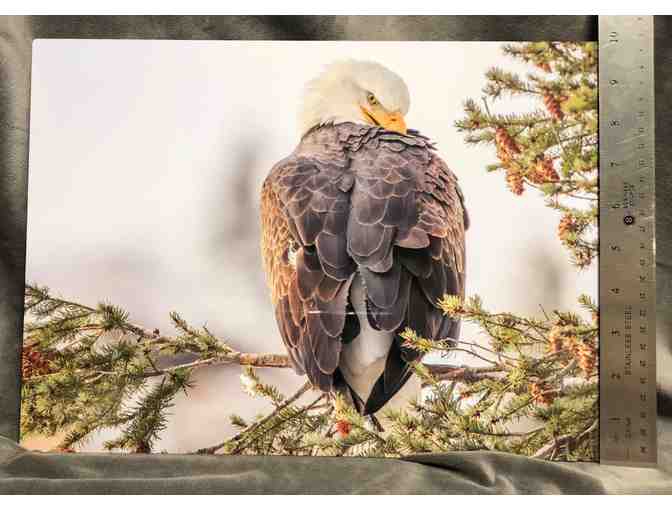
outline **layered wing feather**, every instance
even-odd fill
[[[348,225],[349,247],[363,277],[367,291],[369,319],[374,327],[398,333],[408,326],[423,337],[434,339],[458,336],[459,323],[444,316],[437,303],[444,294],[464,295],[464,235],[467,219],[456,178],[424,139],[391,133],[383,133],[377,137],[378,145],[353,156],[352,168],[357,180],[352,193],[352,210]],[[419,352],[404,347],[402,338],[397,334],[387,358],[385,370],[373,389],[366,404],[366,413],[377,412],[402,386],[412,374],[410,364],[419,358]]]
[[[368,319],[374,328],[397,333],[408,326],[427,338],[456,337],[460,325],[442,315],[437,302],[445,293],[462,295],[464,287],[464,231],[468,221],[456,179],[426,139],[416,134],[400,135],[374,127],[343,124],[322,127],[307,134],[293,155],[277,164],[265,182],[262,191],[262,244],[264,261],[281,334],[295,368],[322,390],[330,391],[337,371],[342,343],[351,340],[358,332],[355,316],[347,314],[351,281],[360,274],[366,288]],[[401,388],[411,374],[409,364],[417,359],[417,353],[404,347],[398,334],[388,355],[385,371],[366,402],[365,413],[375,412]]]

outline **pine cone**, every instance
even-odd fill
[[[549,157],[541,157],[536,159],[532,170],[528,176],[531,181],[536,184],[544,184],[548,182],[556,182],[559,180],[559,176],[553,165],[553,160]]]
[[[566,349],[575,358],[578,354],[578,349],[581,343],[575,333],[574,326],[556,324],[551,329],[548,336],[549,344],[548,348],[549,352],[556,353]]]
[[[548,92],[544,94],[543,99],[544,104],[551,115],[555,120],[561,121],[564,117],[564,113],[561,108],[561,104],[560,100]]]
[[[589,266],[592,260],[592,255],[590,249],[586,247],[575,247],[573,251],[574,261],[577,266],[581,268],[585,268],[585,267]]]
[[[563,327],[559,326],[554,326],[549,333],[548,340],[549,338],[549,348],[548,348],[551,353],[556,353],[561,351],[564,347],[564,340],[565,340]]]
[[[539,173],[537,164],[535,163],[530,170],[527,171],[526,176],[532,183],[540,185],[545,183],[545,180],[541,174]]]
[[[592,374],[596,366],[597,360],[597,356],[596,349],[589,343],[584,342],[577,346],[576,353],[576,357],[579,366],[583,371],[585,376],[588,377]]]
[[[515,141],[509,134],[507,130],[501,126],[496,128],[495,135],[495,141],[498,151],[498,155],[501,157],[500,153],[506,157],[510,158],[512,156],[521,152]]]
[[[25,379],[35,376],[45,375],[51,373],[51,361],[54,359],[52,354],[37,350],[34,346],[24,346],[22,352],[22,363],[21,367],[22,371],[22,378]]]
[[[578,355],[578,350],[580,346],[580,342],[578,338],[574,335],[570,335],[565,337],[564,342],[564,347],[569,351],[572,356],[576,358]]]
[[[500,161],[505,169],[511,167],[512,165],[512,159],[509,153],[499,147],[497,149],[497,156]]]
[[[352,427],[351,423],[346,420],[341,419],[341,420],[336,421],[335,425],[336,431],[338,436],[342,439],[346,437],[351,433]]]
[[[553,401],[555,397],[554,395],[555,391],[550,389],[548,385],[542,382],[534,382],[529,385],[528,389],[532,398],[534,402],[540,405],[550,405]]]
[[[545,62],[540,62],[535,64],[537,68],[538,68],[546,72],[552,72],[552,69],[549,63]]]
[[[506,170],[506,182],[509,189],[516,195],[520,195],[524,192],[524,188],[523,183],[524,183],[522,174],[519,171],[508,168]]]
[[[570,233],[574,233],[578,231],[578,224],[575,217],[566,213],[561,219],[558,225],[558,236],[560,240],[565,241]]]

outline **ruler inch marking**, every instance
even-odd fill
[[[599,16],[599,95],[600,217],[599,221],[600,255],[599,297],[600,321],[600,463],[644,467],[657,465],[656,357],[655,320],[655,168],[654,151],[655,133],[653,34],[653,16]]]

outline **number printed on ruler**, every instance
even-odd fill
[[[657,462],[656,424],[655,322],[654,139],[653,18],[649,16],[600,16],[599,39],[600,79],[600,329],[600,462],[633,465],[651,465]]]

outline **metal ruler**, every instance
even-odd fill
[[[656,401],[655,272],[655,228],[654,99],[653,16],[599,16],[599,88],[600,218],[599,222],[600,252],[599,300],[600,312],[600,461],[604,463],[637,466],[655,465],[657,461]]]

